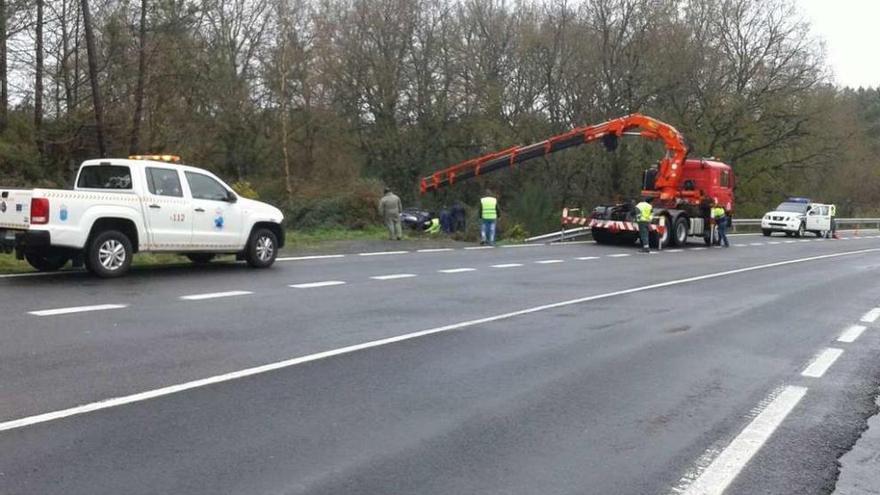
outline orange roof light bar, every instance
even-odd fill
[[[130,155],[127,159],[136,160],[146,160],[168,162],[175,163],[180,162],[180,157],[176,155],[165,154],[167,155]]]

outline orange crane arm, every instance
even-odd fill
[[[631,114],[596,125],[580,127],[527,146],[516,146],[468,160],[433,173],[421,179],[419,188],[422,193],[451,185],[458,181],[464,180],[505,168],[575,146],[601,139],[610,150],[616,148],[618,138],[624,135],[636,135],[652,140],[662,140],[668,153],[660,162],[655,184],[661,200],[668,200],[674,197],[679,188],[680,175],[688,150],[684,137],[672,126],[656,119],[639,114]]]

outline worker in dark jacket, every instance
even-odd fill
[[[479,216],[481,220],[481,245],[487,245],[494,246],[495,242],[496,226],[499,215],[499,210],[497,198],[490,191],[486,191],[486,194],[480,199]]]
[[[464,208],[460,201],[456,201],[453,205],[451,209],[451,214],[452,232],[464,232],[466,225],[466,213]]]

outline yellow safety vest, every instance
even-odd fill
[[[493,220],[497,219],[497,199],[493,197],[481,197],[482,219],[487,220]]]
[[[637,204],[636,207],[639,211],[639,215],[637,219],[638,222],[651,222],[653,209],[652,205],[644,201]]]
[[[830,205],[830,215],[832,216],[836,216],[836,205],[832,205],[834,204]]]
[[[723,208],[719,207],[713,207],[711,210],[711,214],[712,218],[717,219],[721,218],[725,216],[725,211]]]
[[[438,233],[440,230],[440,224],[439,219],[435,218],[432,218],[431,223],[427,231],[428,233],[433,234]]]

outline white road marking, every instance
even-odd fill
[[[875,322],[880,316],[880,307],[874,308],[866,313],[861,317],[860,321],[864,322],[871,323]]]
[[[490,246],[486,245],[488,246],[473,246],[463,248],[466,250],[474,250],[493,249],[494,247],[495,246]]]
[[[811,241],[808,239],[803,239],[798,242],[804,243],[807,243]]]
[[[432,248],[428,249],[421,249],[417,250],[417,252],[422,253],[431,253],[442,252],[453,251],[453,249],[451,248]]]
[[[797,241],[791,240],[787,240],[783,242],[787,244],[798,242]]]
[[[383,281],[388,280],[392,280],[399,279],[416,277],[416,274],[404,273],[399,274],[392,274],[388,275],[374,276],[370,277],[371,279]]]
[[[276,261],[291,261],[312,260],[329,259],[338,258],[342,258],[346,256],[343,254],[335,254],[331,255],[314,255],[310,256],[288,257],[284,257],[276,258]]]
[[[628,253],[619,253],[615,254],[611,254],[606,256],[615,258],[620,257],[627,257],[631,255]]]
[[[181,296],[180,299],[185,300],[202,300],[218,298],[231,297],[253,294],[253,292],[249,291],[229,291],[225,292],[209,293]]]
[[[50,272],[30,272],[22,273],[4,274],[0,275],[0,279],[7,278],[20,278],[37,277],[59,275],[67,275],[75,273],[84,273],[80,270],[62,270],[64,271]]]
[[[782,244],[778,241],[770,241],[766,244],[773,245],[777,245]]]
[[[750,243],[751,246],[763,246],[763,243],[759,242],[754,242],[756,243]]]
[[[698,251],[702,250],[706,250],[708,248],[704,247],[693,247],[695,248],[691,248],[691,250]]]
[[[664,251],[667,253],[678,253],[683,252],[683,249],[668,249]]]
[[[522,264],[518,263],[506,263],[508,264],[503,264],[491,265],[492,268],[508,268],[519,267],[523,266]]]
[[[861,325],[852,325],[843,332],[837,340],[840,342],[851,343],[858,339],[864,331],[865,331],[866,327]]]
[[[565,260],[557,259],[550,259],[548,260],[543,260],[535,261],[536,264],[550,264],[563,263],[564,261]]]
[[[553,246],[577,245],[586,244],[594,244],[597,242],[594,240],[588,240],[584,241],[564,241],[552,242],[546,245]]]
[[[816,378],[822,377],[831,366],[844,352],[842,349],[834,348],[827,348],[815,357],[813,361],[807,366],[801,374],[802,376]]]
[[[437,272],[450,274],[468,272],[474,271],[477,269],[473,268],[455,268],[453,269],[449,269],[437,270],[439,271]]]
[[[541,244],[511,244],[509,245],[503,245],[499,247],[504,248],[514,248],[533,247],[537,247],[544,246]]]
[[[599,259],[599,257],[595,256],[583,256],[585,257],[580,257],[574,258],[577,260],[592,260]]]
[[[343,281],[323,281],[321,282],[304,283],[298,284],[292,284],[288,287],[294,288],[303,289],[324,287],[342,285],[347,283]]]
[[[787,386],[760,412],[687,488],[682,491],[683,495],[721,495],[751,459],[761,448],[782,422],[806,394],[807,387]]]
[[[97,305],[72,307],[44,310],[31,311],[27,313],[36,316],[51,316],[87,312],[126,308],[128,304],[103,304],[101,305]]]
[[[95,402],[70,408],[8,421],[0,423],[0,432],[61,419],[77,415],[143,401],[184,391],[286,368],[305,363],[436,334],[453,331],[540,312],[589,302],[658,289],[783,266],[854,255],[880,252],[880,247],[801,258],[712,273],[595,295],[548,304],[482,318],[376,340],[312,354],[179,384],[130,395]]]
[[[838,240],[850,240],[850,237],[839,237]]]
[[[359,256],[377,256],[390,255],[405,254],[409,252],[404,250],[400,250],[398,251],[394,251],[374,252],[370,252],[358,253]]]

